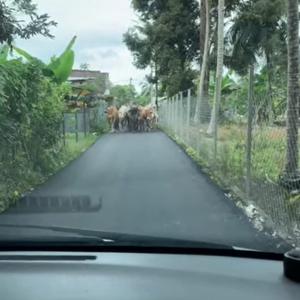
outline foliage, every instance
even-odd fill
[[[110,91],[111,94],[119,104],[120,105],[126,104],[131,102],[132,101],[134,102],[137,94],[134,86],[132,85],[116,85],[112,87]]]
[[[76,35],[70,42],[64,52],[57,59],[55,56],[51,58],[50,64],[44,69],[51,72],[54,80],[54,81],[59,84],[65,82],[68,78],[72,70],[74,63],[75,58],[75,54],[72,48],[76,40]]]
[[[90,65],[87,63],[82,63],[80,66],[80,70],[87,71],[90,69]]]
[[[151,102],[149,97],[145,96],[141,94],[142,95],[137,95],[135,99],[135,103],[142,106],[146,106],[147,105]]]
[[[0,35],[0,44],[6,43],[9,45],[11,45],[15,37],[19,37],[23,39],[28,39],[33,36],[40,34],[47,37],[53,38],[50,32],[50,27],[56,26],[57,23],[49,19],[48,14],[38,14],[38,9],[36,4],[32,3],[32,0],[16,0],[12,1],[0,0],[0,18],[1,22]],[[29,20],[28,22],[24,22],[24,16],[27,16]],[[18,18],[22,14],[22,19]]]
[[[283,18],[285,10],[285,5],[284,0],[255,0],[242,3],[235,12],[236,16],[232,20],[233,24],[228,32],[228,38],[231,44],[230,59],[226,61],[230,66],[241,74],[247,74],[247,66],[256,62],[256,58],[259,56],[265,55],[268,63],[272,60],[277,59],[281,60],[284,53],[286,56],[286,24]]]
[[[78,88],[80,88],[83,90],[85,90],[91,92],[95,94],[99,94],[103,95],[105,92],[107,88],[105,79],[101,75],[97,77],[97,78],[89,80],[80,85]]]
[[[44,75],[52,78],[55,83],[60,84],[67,80],[72,70],[74,63],[75,56],[74,52],[72,48],[76,40],[76,36],[72,38],[72,39],[62,54],[57,58],[54,55],[51,59],[51,63],[47,65],[41,62],[43,66],[43,71]],[[13,49],[19,54],[29,61],[38,60],[35,58],[25,51],[13,45]]]
[[[170,95],[190,87],[195,75],[192,66],[199,56],[198,52],[199,38],[197,20],[199,16],[199,6],[197,0],[172,0],[164,1],[160,0],[150,1],[136,0],[132,2],[134,10],[140,15],[140,25],[130,28],[124,35],[124,41],[128,48],[132,53],[134,57],[134,63],[136,67],[143,69],[150,67],[155,68],[155,78],[154,82],[160,82],[165,92]]]
[[[37,59],[24,64],[20,58],[0,63],[0,81],[1,85],[0,90],[0,117],[1,121],[0,126],[0,181],[6,188],[7,193],[12,193],[13,187],[23,189],[29,185],[35,183],[48,174],[52,173],[60,164],[59,158],[60,148],[60,129],[62,118],[62,114],[64,107],[62,100],[67,87],[57,85],[43,76],[42,68],[43,66]]]

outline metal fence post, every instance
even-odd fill
[[[180,128],[179,130],[180,140],[183,141],[183,92],[180,92],[180,100],[179,104],[180,108],[180,125],[179,123]]]
[[[76,137],[76,141],[78,144],[78,115],[76,110],[75,117],[75,123]]]
[[[189,139],[190,123],[191,107],[191,89],[188,90],[187,107],[187,122],[186,126],[187,126],[186,132],[186,136],[187,144],[189,144]]]
[[[252,157],[252,133],[253,111],[253,94],[254,72],[254,66],[250,66],[249,73],[249,81],[248,102],[248,115],[247,130],[247,134],[246,165],[246,192],[247,200],[250,200],[251,192],[251,177],[252,169],[251,171]]]
[[[172,127],[173,121],[172,117],[173,119],[173,112],[172,108],[173,110],[172,103],[172,96],[170,99],[170,120],[169,129],[173,128]]]
[[[165,126],[168,126],[169,122],[169,100],[167,100],[169,99],[165,100],[166,109],[165,114]]]
[[[175,135],[176,133],[176,98],[174,95],[173,98],[172,104],[173,110],[173,117],[172,130]]]
[[[62,130],[63,128],[63,145],[66,146],[66,133],[65,118],[65,113],[61,114],[63,115]]]
[[[176,97],[176,111],[175,130],[176,135],[179,136],[179,129],[178,131],[179,125],[179,94],[177,94]]]
[[[172,105],[171,107],[172,102],[171,98],[168,99],[169,103],[169,121],[168,128],[170,129],[171,128],[172,120]]]
[[[84,133],[85,139],[87,137],[87,133],[86,118],[86,104],[84,104]]]

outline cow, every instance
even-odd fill
[[[120,128],[121,130],[125,130],[128,126],[128,117],[129,107],[125,106],[124,104],[119,110],[119,122]]]
[[[154,108],[150,107],[143,107],[139,106],[139,112],[140,110],[139,117],[139,122],[140,130],[143,131],[150,131],[154,129],[154,125],[156,120],[156,114]]]
[[[111,129],[111,132],[116,132],[114,131],[118,128],[119,116],[119,112],[117,107],[116,106],[112,106],[108,108],[105,113]]]
[[[131,107],[126,114],[125,118],[126,118],[128,125],[128,130],[131,131],[138,131],[139,127],[139,117],[140,111],[138,107]]]

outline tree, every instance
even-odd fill
[[[236,15],[233,19],[233,24],[228,33],[227,37],[231,44],[231,57],[225,61],[229,67],[233,68],[240,74],[244,75],[248,73],[248,67],[255,63],[257,57],[265,57],[267,69],[268,97],[269,100],[265,108],[264,114],[270,123],[273,123],[273,116],[274,112],[273,101],[273,89],[272,84],[274,80],[275,71],[277,65],[285,66],[286,62],[282,58],[286,58],[286,24],[283,18],[285,10],[284,0],[254,0],[241,3],[236,11]]]
[[[151,94],[152,86],[153,85],[148,82],[143,82],[142,84],[141,82],[141,86],[142,90],[141,93],[142,95],[150,98]]]
[[[298,138],[299,96],[299,7],[298,0],[286,0],[287,7],[288,37],[288,98],[287,121],[286,150],[284,172],[280,175],[281,182],[286,183],[289,188],[295,189],[299,188],[298,154]]]
[[[54,38],[53,37],[50,32],[50,27],[57,26],[57,23],[49,19],[48,14],[38,14],[37,9],[37,5],[32,3],[32,0],[15,0],[9,2],[5,0],[0,0],[0,18],[1,22],[0,33],[0,44],[5,43],[11,45],[15,36],[24,39],[28,39],[36,35],[40,34],[46,37]],[[18,19],[19,15],[23,15],[27,16],[30,21],[26,22],[22,19]]]
[[[199,6],[196,0],[155,0],[151,1],[136,0],[132,1],[134,10],[140,15],[140,25],[130,29],[124,34],[124,41],[128,48],[132,53],[134,57],[134,63],[137,68],[145,69],[152,66],[154,67],[155,71],[154,79],[161,84],[163,89],[168,95],[172,95],[182,90],[190,88],[195,75],[192,66],[195,61],[198,57],[199,39],[199,32],[197,22],[196,22],[199,17]]]
[[[218,13],[218,46],[217,63],[216,78],[216,82],[214,102],[213,109],[209,126],[207,133],[208,136],[215,137],[215,143],[217,140],[217,125],[218,119],[219,105],[221,98],[222,81],[223,73],[223,67],[224,45],[224,0],[219,0]],[[215,149],[216,151],[216,144]]]
[[[97,94],[104,95],[104,94],[107,89],[107,84],[105,78],[104,79],[101,75],[93,79],[91,79],[83,83],[78,87],[82,89],[83,90],[85,90],[97,95]]]
[[[209,16],[210,8],[210,0],[201,0],[201,7],[200,14],[201,12],[200,21],[200,54],[201,60],[200,58],[200,63],[202,62],[199,86],[195,117],[195,121],[206,122],[209,118],[210,112],[208,92],[209,86],[209,73],[208,60],[209,56],[210,36],[210,14]]]
[[[135,101],[136,93],[135,87],[132,85],[116,85],[112,87],[110,91],[111,94],[120,105],[126,104]]]
[[[82,63],[80,66],[80,70],[87,71],[90,69],[90,65],[87,63]]]

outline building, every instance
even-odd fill
[[[73,86],[79,85],[88,80],[97,79],[95,78],[101,77],[105,80],[106,88],[105,95],[109,95],[110,94],[109,85],[109,73],[103,73],[99,71],[81,70],[75,70],[77,69],[73,70],[72,71],[68,79],[68,81],[72,83]]]

